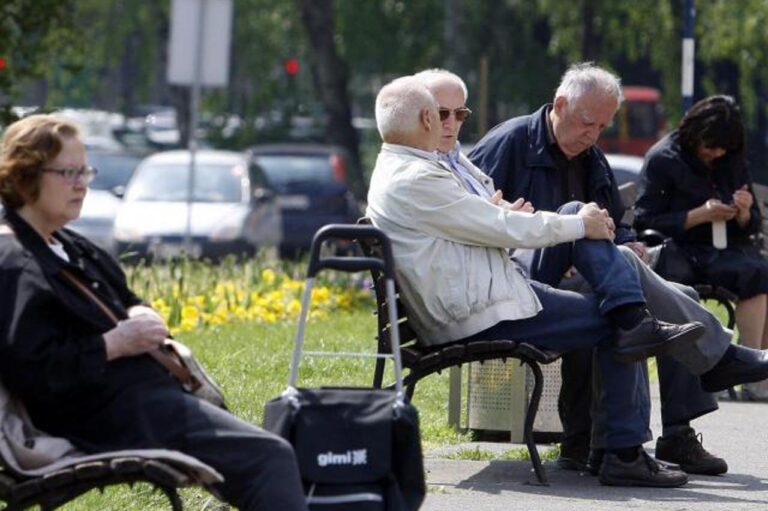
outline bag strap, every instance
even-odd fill
[[[180,361],[170,353],[170,349],[164,346],[155,350],[149,351],[148,354],[164,367],[184,385],[195,386],[195,380],[188,369],[182,365]],[[62,275],[85,295],[116,325],[119,323],[119,319],[111,309],[94,293],[83,283],[68,270],[61,270]]]

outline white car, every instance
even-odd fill
[[[147,158],[140,164],[128,185],[123,202],[119,205],[114,232],[118,253],[133,256],[166,259],[178,256],[201,257],[217,260],[228,254],[251,256],[259,247],[276,246],[282,238],[281,218],[274,193],[260,168],[242,153],[213,150],[201,150],[196,153],[193,198],[188,202],[188,191],[191,161],[189,150],[158,152]]]
[[[118,208],[127,183],[141,160],[139,156],[122,151],[108,151],[87,148],[88,163],[98,170],[98,174],[89,187],[79,218],[67,225],[112,254],[116,253],[115,241],[113,235],[113,227]]]

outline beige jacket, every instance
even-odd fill
[[[411,322],[422,340],[429,345],[440,344],[460,339],[488,328],[501,321],[528,318],[537,314],[541,306],[531,287],[507,254],[508,248],[536,248],[577,240],[583,231],[581,219],[574,215],[564,216],[546,212],[524,213],[506,210],[466,191],[459,179],[432,154],[402,146],[384,143],[379,154],[369,188],[367,214],[375,226],[383,230],[392,240],[398,281]],[[492,181],[464,158],[462,162],[476,174],[480,181],[492,192]]]

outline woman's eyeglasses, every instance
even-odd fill
[[[79,181],[86,185],[90,184],[98,173],[96,168],[89,166],[85,166],[78,168],[54,169],[43,169],[43,172],[58,174],[68,182],[72,184]]]
[[[457,122],[463,122],[468,119],[472,112],[468,107],[462,107],[451,110],[451,109],[441,107],[438,109],[440,121],[446,121],[450,116],[452,112],[453,113]]]

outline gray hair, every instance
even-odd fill
[[[589,92],[598,91],[614,97],[619,105],[624,100],[619,77],[591,62],[572,64],[563,76],[554,97],[564,97],[568,102],[569,108],[573,108],[575,102]]]
[[[457,75],[447,70],[438,68],[434,68],[419,72],[414,75],[413,76],[421,81],[426,86],[430,89],[442,83],[448,82],[452,82],[461,87],[464,95],[464,100],[466,101],[468,97],[468,90],[464,81]]]
[[[377,95],[375,106],[375,116],[378,130],[381,138],[386,141],[391,135],[412,134],[419,130],[420,114],[424,109],[437,109],[437,102],[434,97],[423,83],[412,76],[405,76],[394,80],[383,87]]]

